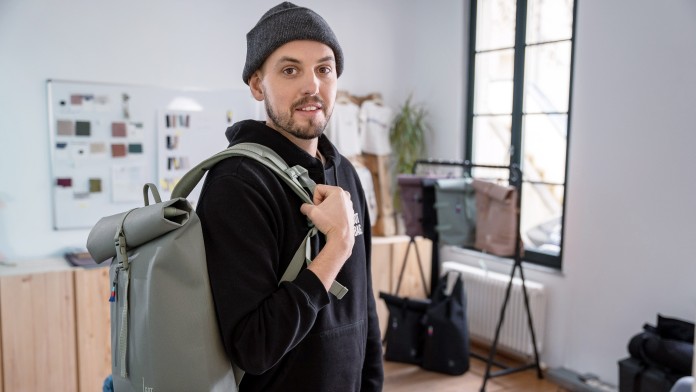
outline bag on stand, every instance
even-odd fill
[[[517,189],[513,186],[502,186],[490,182],[474,179],[472,184],[475,190],[476,204],[476,223],[475,248],[484,252],[500,256],[513,256],[518,238],[517,234],[518,196]]]
[[[473,247],[475,241],[476,225],[476,199],[471,178],[464,177],[462,178],[450,178],[437,180],[435,188],[436,194],[436,201],[435,206],[437,213],[437,224],[436,228],[439,234],[440,245],[451,245],[463,247]]]
[[[401,211],[404,223],[406,235],[413,237],[421,236],[431,239],[436,223],[436,217],[434,213],[435,194],[434,187],[437,177],[411,174],[400,174],[397,178],[397,183],[399,190],[401,205]]]

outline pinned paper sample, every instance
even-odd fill
[[[105,154],[106,152],[106,143],[97,142],[95,143],[90,143],[90,153],[93,154]]]
[[[56,181],[56,185],[60,187],[72,187],[72,179],[70,178],[57,178]]]
[[[71,105],[82,105],[82,101],[83,101],[82,95],[73,94],[75,95],[71,95],[70,99]]]
[[[166,128],[190,128],[190,114],[169,114],[165,116],[165,122]]]
[[[76,106],[86,106],[91,109],[95,101],[95,98],[93,94],[71,94],[70,101],[71,105]]]
[[[167,149],[172,150],[176,149],[178,145],[179,137],[178,135],[167,135],[166,138],[166,145]]]
[[[133,143],[128,145],[128,153],[141,153],[143,152],[143,148],[142,144],[138,143]]]
[[[167,163],[168,170],[185,170],[189,169],[189,158],[187,157],[169,157]]]
[[[57,123],[57,135],[60,136],[73,136],[75,133],[75,125],[73,121],[67,120],[58,120]]]
[[[112,137],[126,137],[127,135],[126,124],[122,122],[113,122],[111,126],[111,129]]]
[[[89,181],[89,192],[92,193],[98,193],[102,192],[102,182],[100,178],[90,178]]]
[[[126,145],[124,144],[112,144],[111,147],[111,151],[112,157],[125,157],[127,153],[126,152]]]
[[[75,127],[75,132],[76,136],[90,136],[91,132],[91,126],[90,122],[86,121],[77,121]]]

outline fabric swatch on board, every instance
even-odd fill
[[[67,147],[67,143],[65,142],[60,142],[56,143],[56,148],[62,150],[66,148]]]
[[[96,143],[90,143],[90,153],[93,154],[102,154],[106,152],[106,147],[105,143],[98,142]]]
[[[75,133],[75,126],[73,121],[67,120],[58,120],[57,123],[57,135],[62,136],[73,136]]]
[[[112,133],[112,137],[126,137],[127,135],[126,124],[122,122],[113,122],[111,127]]]
[[[82,105],[83,97],[82,95],[76,94],[72,94],[70,98],[71,105]]]
[[[90,136],[91,134],[91,123],[88,121],[77,121],[76,124],[76,133],[75,131],[76,136]]]
[[[92,193],[98,193],[102,192],[102,182],[100,178],[90,178],[89,181],[89,192]]]
[[[125,157],[126,155],[126,145],[124,144],[113,144],[112,143],[111,148],[112,157]]]
[[[57,178],[56,181],[56,185],[62,187],[71,187],[72,185],[72,179],[70,178]]]
[[[128,147],[128,153],[142,153],[143,151],[143,149],[142,144],[138,143],[134,143],[136,144],[129,144]]]

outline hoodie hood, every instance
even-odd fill
[[[327,161],[324,167],[317,158],[310,155],[277,131],[267,126],[264,121],[249,120],[245,120],[236,123],[229,127],[225,133],[230,146],[245,142],[256,143],[266,145],[283,156],[289,166],[299,165],[310,171],[317,168],[324,169],[339,166],[341,157],[334,145],[328,139],[325,135],[321,135],[318,140],[318,149]]]

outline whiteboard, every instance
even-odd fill
[[[171,188],[185,172],[207,157],[226,148],[228,143],[224,134],[226,128],[236,121],[261,118],[261,107],[252,97],[248,89],[211,91],[197,90],[177,90],[158,87],[55,80],[47,80],[47,89],[53,212],[53,225],[56,230],[91,228],[100,218],[144,205],[142,188],[148,182],[158,184],[163,200],[169,198]],[[201,185],[191,193],[190,200],[195,203]]]

